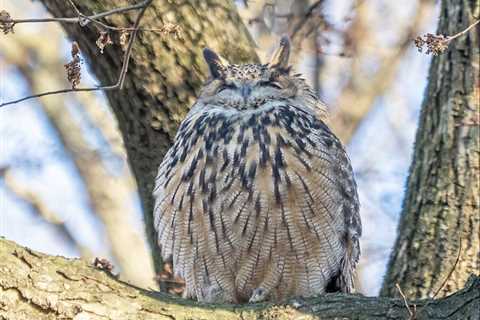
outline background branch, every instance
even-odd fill
[[[14,104],[31,99],[50,95],[54,95],[72,92],[88,92],[101,90],[105,91],[110,90],[123,89],[126,73],[127,73],[133,44],[137,36],[140,22],[146,10],[153,0],[147,0],[137,5],[124,8],[118,8],[107,11],[102,14],[93,15],[88,19],[92,20],[111,15],[117,13],[136,9],[140,10],[133,25],[132,32],[130,36],[126,50],[124,54],[122,65],[118,78],[115,84],[86,88],[79,88],[73,87],[69,89],[64,89],[44,92],[24,97],[19,99],[6,102],[0,104],[0,108],[9,105]],[[60,20],[65,18],[51,18],[54,19],[61,19],[56,22],[73,22],[69,20]],[[6,23],[17,23],[20,21],[10,20],[5,20]],[[28,20],[19,20],[22,22],[34,22],[32,19]],[[38,22],[47,22],[45,21],[35,21]],[[76,11],[79,8],[74,7]],[[76,18],[80,20],[80,17]]]
[[[0,24],[4,24],[13,25],[25,23],[37,23],[54,22],[73,23],[77,23],[84,27],[85,23],[85,20],[94,22],[98,23],[102,26],[106,25],[97,20],[112,15],[126,12],[134,10],[142,10],[147,7],[153,0],[145,0],[137,4],[123,7],[115,8],[104,12],[87,16],[81,13],[78,9],[76,5],[72,1],[68,1],[77,14],[77,17],[70,17],[72,18],[64,17],[41,18],[39,19],[18,19],[6,18],[0,19]],[[120,30],[123,28],[117,27],[110,27],[116,30]]]
[[[367,28],[368,20],[368,14],[371,4],[367,1],[363,2],[357,6],[356,16],[350,31],[356,34],[353,38],[355,42],[354,54],[355,58],[352,63],[351,73],[348,82],[337,99],[337,104],[332,112],[331,119],[331,125],[333,130],[344,143],[348,144],[356,131],[361,122],[373,107],[377,97],[381,97],[394,82],[401,62],[408,50],[413,45],[412,40],[419,31],[428,15],[433,9],[434,5],[434,1],[430,0],[419,0],[417,9],[409,27],[403,32],[397,45],[380,60],[378,70],[372,74],[365,74],[361,69],[360,59],[369,58],[372,43],[374,43],[375,39]],[[376,55],[379,56],[377,51]]]
[[[111,253],[121,271],[121,279],[142,287],[151,288],[156,288],[155,275],[151,255],[138,231],[135,230],[134,222],[133,200],[135,193],[136,185],[132,176],[128,169],[124,147],[114,119],[105,117],[106,113],[91,95],[87,94],[80,100],[71,102],[79,112],[85,112],[94,126],[98,128],[115,154],[120,156],[123,162],[115,171],[108,167],[99,151],[92,148],[85,137],[82,129],[74,118],[62,97],[54,95],[39,101],[39,106],[48,118],[49,123],[76,167],[88,198],[88,205],[96,216],[103,224]],[[56,70],[62,67],[61,59],[53,53],[60,51],[63,36],[58,26],[49,25],[47,30],[50,38],[48,43],[39,40],[35,37],[28,34],[24,35],[18,34],[16,42],[8,41],[0,50],[2,55],[8,63],[17,67],[24,76],[29,86],[31,91],[42,91],[51,86],[61,86],[66,84],[66,80]],[[32,63],[24,52],[37,52],[38,63]]]
[[[16,180],[9,168],[0,168],[0,177],[3,177],[3,180],[8,190],[17,198],[28,205],[31,209],[33,213],[54,228],[64,239],[64,240],[77,249],[83,259],[87,261],[93,261],[94,255],[88,248],[82,245],[77,241],[63,221],[55,212],[51,210],[43,200],[39,196]]]

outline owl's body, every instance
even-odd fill
[[[293,296],[308,296],[323,293],[330,289],[350,292],[353,286],[353,271],[359,255],[358,239],[361,233],[357,192],[349,160],[341,144],[322,120],[325,110],[302,78],[289,75],[281,50],[277,57],[278,62],[270,65],[227,65],[211,51],[206,51],[205,56],[212,74],[196,103],[179,128],[174,144],[165,157],[159,169],[154,195],[156,199],[154,215],[159,244],[164,258],[172,259],[175,274],[185,279],[186,286],[184,296],[211,302],[238,302],[270,300],[278,301]],[[284,39],[282,51],[288,43]]]

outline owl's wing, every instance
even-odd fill
[[[357,190],[350,162],[341,143],[323,122],[312,113],[290,105],[276,105],[274,109],[249,115],[234,126],[230,144],[226,145],[222,142],[217,145],[221,157],[215,157],[219,163],[216,186],[219,191],[218,202],[213,205],[214,211],[226,217],[229,222],[226,229],[231,238],[224,242],[241,248],[234,258],[239,264],[235,280],[237,290],[246,294],[255,289],[250,301],[256,301],[255,291],[273,295],[277,298],[290,295],[309,295],[323,291],[327,282],[332,281],[334,291],[350,292],[353,287],[353,274],[360,252],[358,240],[361,234],[361,228]],[[295,284],[295,288],[290,288],[288,280]]]
[[[334,180],[341,203],[341,214],[344,220],[345,228],[343,238],[343,242],[346,248],[345,255],[342,259],[340,270],[332,289],[348,293],[352,292],[354,288],[354,271],[360,255],[360,248],[359,241],[362,231],[361,221],[359,211],[359,203],[356,184],[353,171],[347,153],[339,140],[322,121],[317,120],[315,125],[316,129],[313,134],[320,145],[320,153],[327,152],[330,154],[332,163],[330,164],[328,172],[333,175],[330,177]],[[318,163],[318,158],[314,157],[314,163]]]
[[[323,121],[318,118],[318,114],[312,117],[301,110],[294,109],[295,119],[290,127],[296,127],[300,134],[306,133],[303,139],[294,142],[298,145],[296,152],[305,154],[304,158],[309,159],[311,168],[307,168],[310,173],[305,177],[306,181],[310,180],[313,187],[328,189],[331,196],[330,200],[318,196],[314,201],[318,211],[329,210],[323,206],[327,201],[338,204],[338,213],[343,219],[343,225],[337,225],[338,234],[345,249],[345,254],[341,259],[339,273],[328,286],[327,290],[338,291],[349,293],[354,289],[354,271],[360,255],[360,246],[359,241],[362,231],[356,182],[349,158],[342,144]]]
[[[351,292],[354,288],[354,271],[360,255],[359,239],[362,232],[362,227],[360,218],[357,188],[349,158],[342,144],[323,121],[319,119],[319,114],[312,115],[307,111],[294,108],[295,118],[292,126],[298,130],[297,134],[304,137],[296,142],[297,146],[297,152],[306,155],[304,158],[308,159],[307,171],[312,172],[303,179],[310,181],[310,185],[329,189],[330,199],[325,199],[321,197],[314,199],[319,211],[328,210],[323,204],[329,202],[337,205],[337,211],[343,220],[341,224],[337,225],[337,233],[340,238],[344,248],[344,255],[341,259],[338,275],[332,279],[327,290],[334,291]]]
[[[342,144],[323,121],[307,112],[290,106],[287,110],[280,108],[277,116],[281,119],[278,127],[282,128],[281,135],[285,141],[280,141],[280,144],[285,145],[284,154],[291,169],[303,173],[299,181],[306,193],[298,196],[299,201],[310,202],[318,216],[326,217],[320,221],[322,228],[327,229],[333,225],[344,249],[344,254],[341,258],[339,272],[326,290],[350,292],[355,288],[353,279],[355,267],[359,259],[360,251],[359,241],[362,231],[356,182],[354,176],[350,161]],[[284,170],[289,173],[288,167]]]
[[[222,158],[230,164],[234,161],[226,154],[228,145],[224,142],[225,134],[218,131],[228,128],[230,138],[234,129],[226,124],[225,118],[207,113],[197,113],[191,112],[184,121],[177,132],[174,144],[168,152],[159,168],[153,193],[155,198],[154,225],[157,232],[157,239],[163,258],[172,260],[175,274],[183,278],[186,284],[184,297],[197,299],[201,301],[236,301],[234,285],[231,249],[234,236],[230,224],[219,205],[222,204],[222,187],[226,166],[220,171],[219,163]],[[220,287],[224,292],[218,292]]]

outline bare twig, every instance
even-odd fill
[[[14,104],[25,101],[30,99],[37,98],[50,95],[60,94],[72,92],[84,92],[93,91],[104,90],[104,91],[116,89],[119,87],[115,84],[116,85],[107,86],[103,86],[84,88],[72,88],[50,91],[49,91],[24,97],[19,99],[10,101],[0,104],[0,108],[9,105]]]
[[[457,256],[454,264],[449,272],[449,273],[445,279],[442,284],[436,291],[432,297],[432,299],[435,299],[439,293],[445,286],[448,281],[455,270],[457,266],[460,259],[461,254],[462,250],[462,240],[460,236],[459,238],[459,246]]]
[[[138,33],[138,28],[140,24],[140,22],[147,8],[151,3],[154,0],[146,0],[148,1],[144,1],[144,5],[141,9],[137,17],[133,27],[133,30],[128,43],[119,79],[116,85],[117,86],[121,89],[123,89],[124,82],[129,63],[130,58],[131,54],[131,50]]]
[[[99,24],[107,28],[116,30],[120,30],[121,28],[114,27],[106,25],[97,20],[111,15],[137,10],[141,10],[147,7],[153,0],[145,0],[137,4],[124,7],[120,8],[116,8],[111,10],[96,14],[88,16],[81,13],[71,0],[70,2],[74,8],[78,15],[77,17],[61,17],[30,19],[12,19],[2,20],[2,22],[9,23],[17,24],[26,23],[37,23],[54,22],[75,23],[79,23],[80,25],[84,25],[87,23],[84,21],[91,21]]]
[[[460,262],[460,257],[462,253],[462,238],[460,235],[458,238],[459,243],[458,244],[458,248],[457,257],[455,260],[455,262],[450,270],[450,271],[443,281],[441,286],[435,292],[432,297],[432,299],[435,299],[445,286],[450,278],[457,267],[459,260]],[[422,308],[418,310],[418,314],[419,313],[426,309],[426,308],[432,301],[429,300]]]
[[[324,0],[321,0],[314,2],[308,9],[304,17],[298,24],[294,26],[290,35],[291,40],[293,41],[297,34],[303,27],[308,21],[310,18],[314,16],[317,9],[318,8],[323,4]]]
[[[75,4],[72,0],[68,0],[68,1],[77,14],[77,15],[81,16],[82,14]]]
[[[449,36],[449,41],[450,41],[466,33],[471,29],[477,25],[479,22],[480,24],[480,20],[477,20],[477,21],[473,23],[468,27],[464,30],[452,36]]]
[[[422,36],[418,36],[418,37],[414,39],[415,46],[418,48],[419,52],[422,52],[425,46],[427,49],[425,53],[428,54],[432,53],[433,55],[437,55],[443,53],[447,49],[450,42],[455,39],[465,34],[479,23],[480,23],[480,20],[477,20],[465,29],[452,36],[447,36],[440,34],[441,35],[436,35],[429,33]]]
[[[397,282],[395,285],[403,299],[405,305],[410,315],[409,320],[415,320],[416,318],[416,304],[413,304],[413,310],[411,309],[406,297],[401,289],[400,285]]]
[[[44,96],[64,93],[75,92],[96,91],[101,90],[105,91],[110,90],[123,89],[125,79],[128,68],[130,58],[133,44],[138,34],[140,22],[146,10],[153,0],[147,0],[138,5],[130,6],[130,11],[133,6],[136,9],[141,8],[133,27],[124,56],[121,70],[117,82],[112,85],[100,86],[84,88],[73,88],[50,91],[32,95],[0,104],[0,108],[9,105],[18,103],[27,100]],[[110,14],[121,12],[121,10],[127,8],[118,8],[118,9],[109,10]],[[104,17],[106,13],[94,15]]]

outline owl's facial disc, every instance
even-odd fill
[[[288,75],[280,73],[268,65],[262,65],[247,64],[243,65],[228,65],[222,72],[221,76],[211,79],[206,85],[202,93],[202,97],[207,99],[209,103],[234,108],[241,110],[259,108],[265,103],[271,100],[277,100],[285,95],[289,86]]]
[[[274,54],[270,64],[248,64],[240,65],[230,64],[224,59],[208,48],[203,51],[205,60],[209,68],[210,74],[210,79],[206,84],[201,96],[209,103],[242,110],[259,108],[266,102],[284,97],[290,97],[296,93],[294,82],[289,75],[288,61],[290,50],[290,44],[287,38],[282,38],[280,42],[280,46]]]

